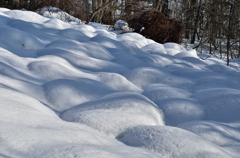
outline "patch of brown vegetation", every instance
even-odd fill
[[[134,29],[134,33],[135,32],[139,33],[148,38],[152,39],[157,42],[162,43],[171,42],[180,43],[182,34],[184,30],[184,26],[182,22],[175,19],[171,19],[162,14],[161,12],[153,10],[149,10],[144,12],[137,15],[133,18],[127,21],[130,28]]]

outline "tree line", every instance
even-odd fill
[[[184,34],[184,39],[189,43],[196,45],[192,46],[196,49],[202,49],[203,46],[208,47],[210,54],[215,55],[217,53],[219,58],[227,58],[228,60],[240,57],[240,0],[0,0],[0,6],[12,9],[19,9],[24,8],[33,11],[46,6],[53,6],[65,11],[87,23],[91,22],[95,22],[113,25],[118,19],[127,20],[131,19],[136,14],[148,10],[154,10],[162,12],[166,16],[170,18],[174,18],[184,22],[185,29]]]

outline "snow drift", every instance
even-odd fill
[[[92,23],[88,25],[71,22],[65,22],[59,19],[44,17],[32,12],[0,8],[0,157],[33,157],[37,158],[50,157],[99,157],[157,158],[162,157],[239,157],[240,153],[240,105],[240,73],[237,62],[232,62],[228,68],[225,61],[212,58],[205,60],[200,60],[196,51],[187,49],[174,43],[159,44],[136,33],[117,34],[107,30],[100,24]]]

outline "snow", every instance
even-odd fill
[[[120,20],[116,21],[116,23],[114,25],[114,30],[116,30],[120,33],[125,33],[130,31],[130,27],[129,29],[128,24],[127,22],[122,20]]]
[[[65,110],[82,103],[101,97],[110,93],[116,92],[114,90],[104,84],[100,82],[88,79],[80,79],[80,77],[77,81],[66,79],[62,79],[50,81],[43,85],[43,88],[45,92],[47,101],[48,101],[54,110],[61,111]],[[70,98],[68,97],[71,96]]]
[[[54,17],[45,17],[33,12],[0,8],[0,157],[33,157],[37,158],[52,157],[82,157],[114,157],[144,158],[175,157],[181,158],[194,157],[229,157],[240,158],[240,78],[239,59],[234,59],[227,67],[225,61],[211,57],[202,61],[200,57],[207,58],[205,56],[175,43],[159,44],[136,33],[119,34],[114,31],[106,30],[106,26],[96,23],[85,24],[74,22],[68,22],[56,19],[59,12],[65,14],[64,12],[51,8],[46,12],[53,13]]]
[[[187,122],[179,125],[178,127],[192,132],[201,136],[205,138],[211,142],[219,146],[227,146],[231,144],[237,143],[239,139],[240,131],[239,132],[240,127],[239,124],[235,123],[227,123],[229,124],[224,123],[209,121],[195,121],[191,122]]]
[[[63,21],[74,23],[81,23],[83,22],[79,19],[72,16],[58,8],[54,7],[50,7],[52,6],[48,7],[45,7],[41,9],[38,9],[37,12],[38,13],[44,16],[49,17],[50,17],[62,20]]]
[[[119,140],[128,145],[138,147],[144,147],[153,151],[160,153],[164,157],[183,157],[187,158],[196,157],[211,157],[220,158],[220,157],[224,158],[231,157],[230,153],[228,153],[222,149],[215,145],[190,132],[175,127],[161,126],[138,126],[123,133],[119,138]]]
[[[79,105],[65,111],[61,114],[61,118],[66,121],[82,123],[86,124],[107,134],[117,136],[122,132],[131,127],[142,125],[164,125],[163,116],[155,104],[145,97],[136,93],[122,92],[114,93],[87,103]]]

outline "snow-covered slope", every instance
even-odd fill
[[[228,67],[224,61],[212,58],[205,60],[200,60],[195,50],[187,50],[183,47],[175,43],[159,44],[136,33],[130,33],[118,35],[105,29],[100,24],[92,23],[88,25],[64,22],[57,19],[44,17],[32,12],[26,11],[10,10],[0,7],[0,157],[43,158],[70,158],[75,157],[90,158],[121,158],[147,158],[171,157],[178,158],[209,157],[214,158],[240,157],[240,72],[236,61]]]

